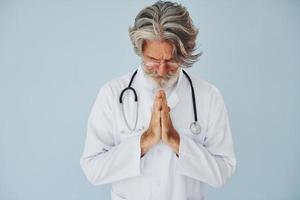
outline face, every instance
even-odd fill
[[[144,43],[143,48],[143,65],[144,73],[149,77],[160,87],[165,88],[170,86],[174,84],[177,80],[179,73],[179,65],[174,61],[172,53],[173,47],[169,42],[156,40],[149,40]]]

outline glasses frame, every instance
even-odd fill
[[[167,61],[161,60],[161,61],[150,59],[152,58],[148,58],[147,57],[148,61],[142,60],[142,65],[150,69],[158,68],[159,66],[163,64],[168,68],[171,70],[174,70],[180,67],[179,63],[174,61]]]

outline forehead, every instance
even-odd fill
[[[160,60],[167,60],[172,59],[173,46],[170,42],[166,41],[156,40],[146,40],[143,45],[143,55],[149,57]]]

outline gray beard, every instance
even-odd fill
[[[151,85],[155,91],[156,90],[162,89],[166,90],[174,86],[176,83],[178,79],[179,75],[179,73],[173,76],[165,77],[167,78],[162,78],[158,80],[150,75],[144,72],[144,76]]]

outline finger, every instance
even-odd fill
[[[161,96],[161,95],[159,91],[155,94],[154,102],[153,103],[154,107],[155,105],[159,98],[160,100]]]
[[[161,113],[160,109],[161,105],[161,100],[157,100],[156,102],[155,100],[155,105],[152,112],[151,120],[153,123],[153,125],[157,126],[161,126]]]
[[[162,118],[161,113],[162,112],[158,112],[158,117],[157,118],[160,128],[162,125],[162,121],[161,116]]]
[[[161,116],[162,124],[165,126],[167,123],[169,118],[169,114],[168,110],[164,109],[161,111]]]
[[[161,127],[161,112],[162,111],[156,110],[153,115],[153,119],[154,117],[153,121],[154,119],[155,124],[159,124]]]
[[[162,105],[162,118],[163,116],[165,120],[166,118],[166,117],[169,113],[167,102],[165,98],[165,96],[163,96],[161,100],[161,105],[162,103],[161,107]]]
[[[166,94],[164,90],[160,90],[161,96],[164,100],[166,98]]]
[[[156,94],[156,98],[161,98],[162,97],[162,93],[163,89],[162,91],[161,89],[157,91]]]
[[[161,101],[161,97],[162,99],[161,94],[159,91],[158,91],[155,96],[155,98],[153,104],[153,110],[161,109],[161,105],[159,104],[162,104],[158,101]]]
[[[165,109],[163,109],[159,112],[161,112],[162,123],[165,123],[167,113]]]
[[[162,100],[163,99],[159,98],[155,100],[154,105],[154,111],[160,111],[162,108]]]

